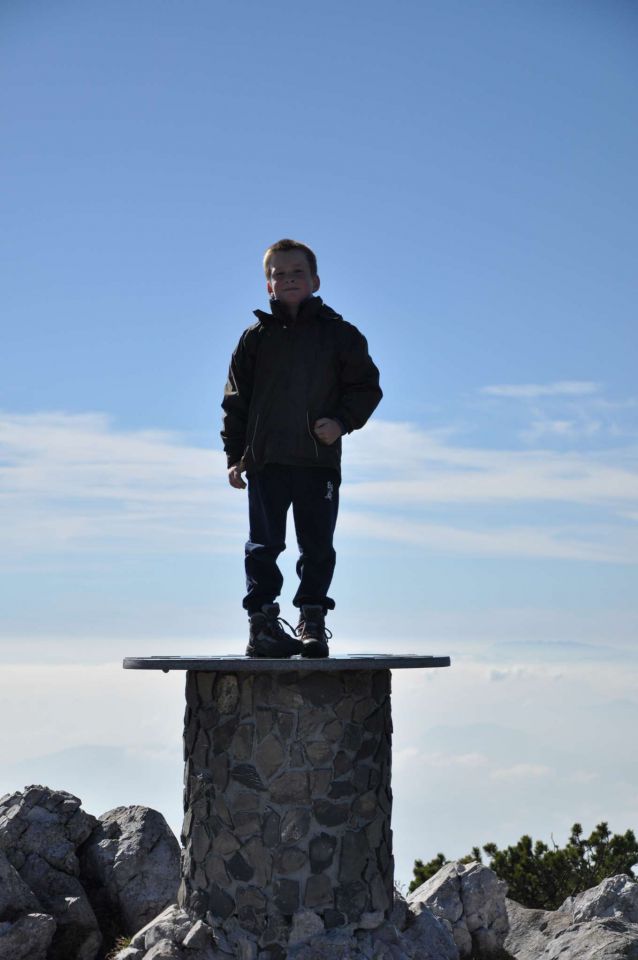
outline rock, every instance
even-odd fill
[[[561,931],[550,942],[542,955],[542,960],[638,960],[638,926],[616,918],[603,918],[572,925]]]
[[[638,924],[638,882],[626,875],[622,874],[605,879],[597,886],[566,900],[559,909],[560,912],[570,914],[574,922],[581,922],[599,918],[613,917]]]
[[[171,905],[136,933],[131,940],[130,946],[139,949],[149,949],[161,940],[168,939],[181,944],[190,931],[194,922],[186,911],[175,905]]]
[[[143,806],[118,807],[103,814],[81,852],[81,878],[103,930],[115,934],[132,935],[163,911],[167,905],[175,902],[180,878],[180,846],[161,813]]]
[[[398,887],[394,886],[393,906],[390,915],[390,920],[399,930],[403,930],[407,927],[409,916],[409,910],[408,903]]]
[[[56,927],[48,953],[48,960],[94,960],[101,945],[102,939],[97,920],[79,878],[78,848],[88,837],[97,823],[96,819],[82,811],[80,800],[71,794],[38,786],[29,786],[23,791],[5,796],[0,803],[0,850],[38,901],[40,911],[53,917]]]
[[[435,916],[447,923],[462,956],[469,956],[473,950],[490,953],[502,948],[508,929],[507,911],[505,904],[506,885],[488,868],[477,862],[466,864],[457,861],[447,864],[432,877],[408,896],[408,904],[413,911],[420,904],[427,906]]]
[[[504,942],[504,948],[519,960],[537,960],[544,955],[544,950],[560,931],[571,925],[571,918],[565,913],[527,908],[507,898],[506,902],[509,924],[509,930]]]
[[[314,911],[302,908],[293,915],[291,930],[288,943],[290,947],[306,942],[314,937],[322,934],[325,928],[322,920]]]
[[[17,920],[20,916],[31,912],[36,913],[40,910],[40,905],[29,887],[23,880],[2,851],[0,851],[0,922]]]
[[[461,954],[453,936],[447,924],[435,916],[432,911],[424,905],[420,904],[411,924],[408,929],[400,938],[399,943],[406,941],[416,949],[412,955],[419,960],[459,960]]]
[[[531,910],[508,900],[507,905],[510,928],[504,944],[507,951],[518,960],[615,960],[636,960],[638,956],[638,923],[630,919],[636,916],[636,894],[638,884],[629,877],[622,875],[606,879],[596,887],[570,898],[556,911]]]
[[[50,915],[39,913],[31,913],[21,917],[14,922],[8,921],[0,922],[0,960],[45,960],[56,930],[55,920]]]

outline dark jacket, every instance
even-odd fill
[[[244,332],[232,357],[222,405],[224,412],[222,438],[229,466],[242,460],[249,474],[269,463],[320,466],[340,469],[341,439],[329,446],[322,444],[312,432],[313,422],[322,417],[338,419],[348,433],[363,426],[382,398],[378,370],[369,355],[365,336],[317,297],[312,297],[302,304],[296,318],[292,321],[276,300],[271,303],[271,313],[255,310],[258,321]]]

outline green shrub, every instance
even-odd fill
[[[606,822],[600,822],[588,838],[584,838],[581,824],[575,823],[565,847],[561,848],[552,841],[551,847],[541,841],[534,842],[530,836],[524,834],[515,845],[502,850],[492,843],[485,844],[481,849],[490,859],[488,866],[508,884],[508,897],[527,907],[549,910],[556,909],[567,898],[599,884],[604,878],[619,874],[625,874],[633,878],[632,868],[638,863],[638,846],[634,832],[628,829],[624,834],[611,834]],[[440,853],[426,864],[417,859],[414,866],[414,878],[409,887],[411,892],[436,873],[448,860]],[[474,848],[471,855],[463,858],[464,862],[481,859],[479,848]]]

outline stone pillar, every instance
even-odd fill
[[[316,914],[318,930],[355,925],[370,927],[381,924],[393,906],[393,877],[390,770],[391,744],[390,670],[386,669],[312,670],[306,662],[303,670],[265,671],[260,665],[253,671],[187,671],[184,747],[185,773],[182,878],[178,904],[230,935],[246,934],[274,957],[283,955],[295,914],[304,909]]]

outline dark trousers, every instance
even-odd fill
[[[307,604],[321,605],[325,611],[334,608],[334,601],[326,595],[333,576],[336,556],[333,546],[333,536],[337,517],[340,479],[339,473],[334,469],[268,464],[248,478],[249,538],[246,544],[245,561],[247,593],[242,604],[249,614],[258,611],[264,603],[272,603],[282,590],[283,578],[276,561],[285,546],[287,512],[292,504],[299,555],[296,568],[300,583],[292,603],[297,607]]]

